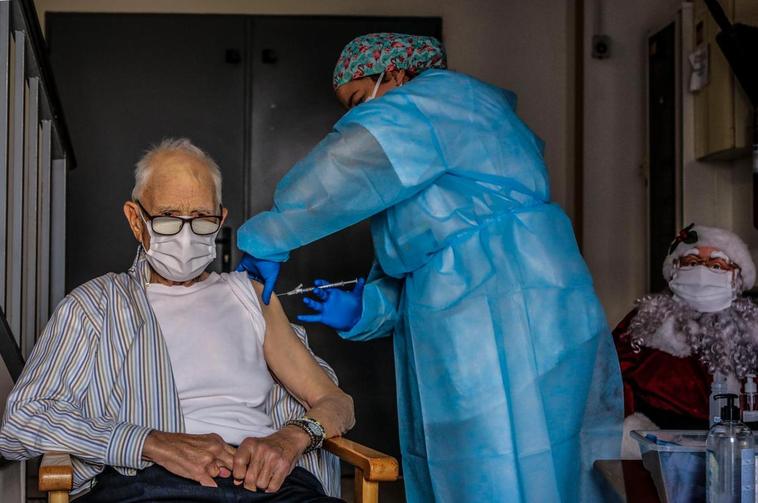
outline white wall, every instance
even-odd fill
[[[610,323],[614,325],[630,310],[635,299],[646,293],[647,264],[646,259],[646,191],[642,169],[645,152],[645,102],[646,36],[671,21],[682,2],[677,0],[588,0],[585,15],[587,26],[592,28],[598,2],[602,2],[604,30],[613,40],[612,57],[607,60],[594,60],[585,54],[585,206],[584,210],[585,254]],[[694,155],[690,144],[683,169],[683,224],[691,222],[731,229],[745,240],[756,258],[758,235],[752,224],[752,181],[749,161],[701,163],[687,158]],[[593,30],[589,27],[586,38],[588,44]],[[660,269],[661,264],[648,264],[651,268]]]
[[[730,162],[699,162],[695,160],[694,146],[685,136],[684,147],[684,215],[683,222],[696,222],[704,225],[723,227],[731,230],[740,236],[748,245],[755,261],[758,257],[758,232],[753,224],[753,190],[751,162],[749,157]],[[685,128],[689,127],[694,128],[694,98],[687,92],[684,96],[684,114]],[[753,7],[751,15],[742,8],[743,21],[752,24],[758,23],[758,15]],[[740,106],[746,106],[748,100],[738,85],[736,91],[744,96]],[[745,8],[753,0],[744,1]],[[749,121],[749,117],[744,117],[744,121]]]
[[[567,64],[572,46],[569,20],[573,1],[541,0],[386,0],[382,1],[372,0],[213,0],[34,0],[42,23],[46,12],[161,12],[184,13],[326,15],[438,16],[443,19],[443,38],[448,51],[450,67],[514,91],[519,95],[519,113],[547,145],[546,158],[551,173],[554,199],[573,215],[573,176],[570,132],[572,96],[572,76]]]
[[[702,187],[699,192],[692,192],[694,196],[688,205],[690,212],[688,221],[694,221],[707,225],[725,227],[739,235],[748,245],[754,262],[758,263],[758,232],[753,223],[753,184],[750,158],[730,162],[692,163],[696,168],[690,170],[690,180],[695,176],[703,176]]]
[[[0,501],[5,503],[20,502],[24,500],[25,486],[25,467],[23,463],[19,462],[14,462],[0,467]],[[0,360],[0,418],[4,414],[6,403],[6,399],[10,392],[13,386],[13,379],[1,357]]]
[[[25,491],[24,483],[25,475],[24,463],[20,462],[15,462],[0,468],[0,496],[2,496],[2,501],[6,503],[22,503],[25,499],[24,495]]]
[[[752,168],[750,159],[742,159],[731,164],[732,189],[731,200],[731,206],[732,222],[730,228],[746,241],[750,249],[754,261],[758,263],[758,232],[753,223],[753,191]],[[730,170],[728,166],[722,169]]]
[[[681,2],[676,0],[588,0],[585,9],[585,63],[584,120],[584,253],[611,325],[615,325],[630,309],[634,300],[645,293],[647,272],[646,259],[646,192],[642,169],[645,152],[645,108],[646,42],[647,34],[664,26],[673,16]],[[611,58],[603,60],[591,59],[589,50],[598,6],[602,6],[602,31],[612,38]]]

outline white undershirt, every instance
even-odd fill
[[[185,423],[185,431],[192,434],[217,433],[229,444],[238,445],[247,437],[263,437],[273,433],[272,422],[263,406],[273,383],[263,352],[265,325],[257,298],[245,273],[220,274],[212,273],[207,279],[188,286],[170,286],[154,283],[148,285],[147,296],[155,313],[167,346]]]

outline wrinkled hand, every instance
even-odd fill
[[[250,437],[245,439],[238,448],[234,457],[233,475],[235,485],[243,484],[246,489],[256,492],[258,487],[269,493],[278,491],[285,479],[292,471],[298,459],[310,444],[310,438],[307,433],[295,427],[288,426],[267,437],[259,438]]]
[[[198,435],[179,433],[171,433],[154,430],[147,437],[144,444],[142,454],[143,458],[153,462],[163,467],[170,472],[182,477],[194,480],[207,487],[218,487],[213,477],[229,477],[234,461],[235,448],[225,443],[218,434],[208,434]]]
[[[235,270],[239,272],[246,271],[251,279],[262,280],[264,283],[263,300],[266,305],[270,304],[270,299],[275,287],[280,271],[281,263],[256,258],[246,253],[245,254]]]
[[[365,284],[365,280],[361,277],[351,292],[336,288],[323,289],[315,288],[312,293],[319,301],[306,297],[303,300],[306,305],[318,314],[299,315],[298,320],[305,322],[319,322],[341,331],[350,331],[360,319],[362,312],[362,297]],[[313,282],[316,287],[328,284],[326,280],[320,279]]]

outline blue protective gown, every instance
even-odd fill
[[[342,337],[359,341],[394,334],[400,436],[406,495],[410,502],[508,502],[601,501],[590,475],[593,459],[618,457],[622,416],[621,380],[612,340],[586,266],[578,250],[569,219],[558,206],[549,202],[548,178],[540,141],[514,113],[515,95],[465,75],[445,70],[428,70],[404,86],[349,111],[320,144],[282,179],[276,190],[274,208],[250,219],[238,230],[238,247],[256,257],[284,261],[289,251],[370,217],[376,260],[364,292],[362,319]]]

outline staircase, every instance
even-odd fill
[[[65,272],[66,180],[67,170],[75,168],[75,159],[47,56],[47,50],[32,0],[0,0],[0,359],[0,412],[4,411],[5,399],[53,309],[64,296]],[[0,501],[11,503],[25,501],[27,497],[25,488],[26,464],[4,462],[0,467]]]

